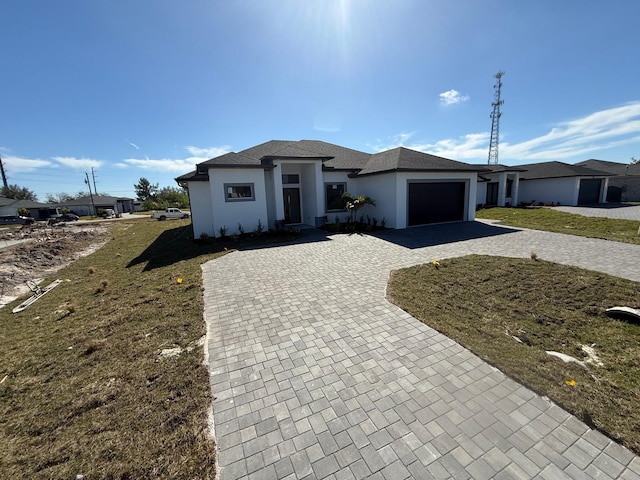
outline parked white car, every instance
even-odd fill
[[[163,221],[169,219],[185,219],[190,217],[190,213],[181,210],[177,208],[168,208],[164,210],[166,211],[152,213],[151,216],[152,219],[158,219],[159,221]]]

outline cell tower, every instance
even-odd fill
[[[499,136],[499,123],[501,115],[501,106],[504,102],[501,98],[501,91],[502,83],[501,79],[505,72],[500,70],[494,77],[498,80],[494,86],[495,91],[494,96],[494,100],[492,103],[493,109],[490,115],[492,122],[489,151],[488,156],[488,164],[498,164]]]

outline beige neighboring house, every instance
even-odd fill
[[[577,165],[586,167],[606,172],[612,175],[609,179],[606,198],[607,202],[636,202],[640,201],[640,163],[632,164],[628,164],[594,159],[590,159],[579,163]]]

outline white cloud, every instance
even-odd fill
[[[450,105],[468,101],[470,97],[466,95],[463,95],[459,92],[453,89],[439,94],[441,104],[446,105]]]
[[[117,168],[123,169],[130,168],[128,167],[130,166],[125,163],[119,162],[112,165],[115,166]]]
[[[86,158],[64,157],[51,157],[56,161],[68,167],[81,169],[82,168],[97,168],[101,166],[104,162],[98,160]]]
[[[136,144],[132,142],[127,141],[128,144],[137,150],[140,150],[140,147]]]
[[[198,157],[207,160],[231,152],[230,147],[225,145],[220,147],[211,147],[203,148],[192,146],[186,146],[185,149],[194,157]]]
[[[517,143],[508,143],[502,137],[499,145],[500,161],[506,163],[517,161],[537,161],[560,160],[584,156],[599,151],[640,142],[640,101],[600,111],[569,121],[562,122],[552,127],[548,133]],[[477,160],[486,161],[488,155],[489,139],[490,134],[486,132],[468,134],[457,138],[442,139],[435,142],[407,142],[412,135],[402,134],[394,136],[383,145],[380,141],[373,149],[380,151],[401,146],[457,160]]]
[[[124,161],[126,164],[146,170],[152,170],[168,172],[179,172],[184,173],[191,170],[194,170],[196,162],[192,161],[192,159],[125,159]]]
[[[39,168],[54,166],[50,160],[32,159],[7,155],[8,156],[3,155],[2,160],[7,169],[14,173],[22,173],[31,172]]]
[[[147,170],[155,170],[167,172],[176,172],[185,173],[195,169],[196,164],[230,152],[230,146],[201,148],[194,146],[188,146],[184,148],[193,156],[179,159],[152,159],[145,155],[145,159],[138,159],[130,158],[123,161],[125,165]]]

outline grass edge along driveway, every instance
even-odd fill
[[[636,244],[640,244],[640,235],[638,234],[640,222],[631,220],[615,219],[600,217],[590,217],[558,211],[551,208],[510,208],[494,207],[476,211],[476,219],[498,220],[503,225],[560,233],[603,239]]]
[[[441,261],[438,267],[431,263],[394,271],[391,276],[387,292],[389,300],[415,317],[457,342],[520,383],[549,398],[587,423],[635,452],[640,452],[640,325],[610,319],[604,314],[605,309],[617,305],[637,306],[640,283],[574,267],[532,260],[473,255]],[[555,359],[546,354],[547,350],[561,352],[587,362],[587,368]],[[583,346],[592,349],[604,366],[591,363]]]

